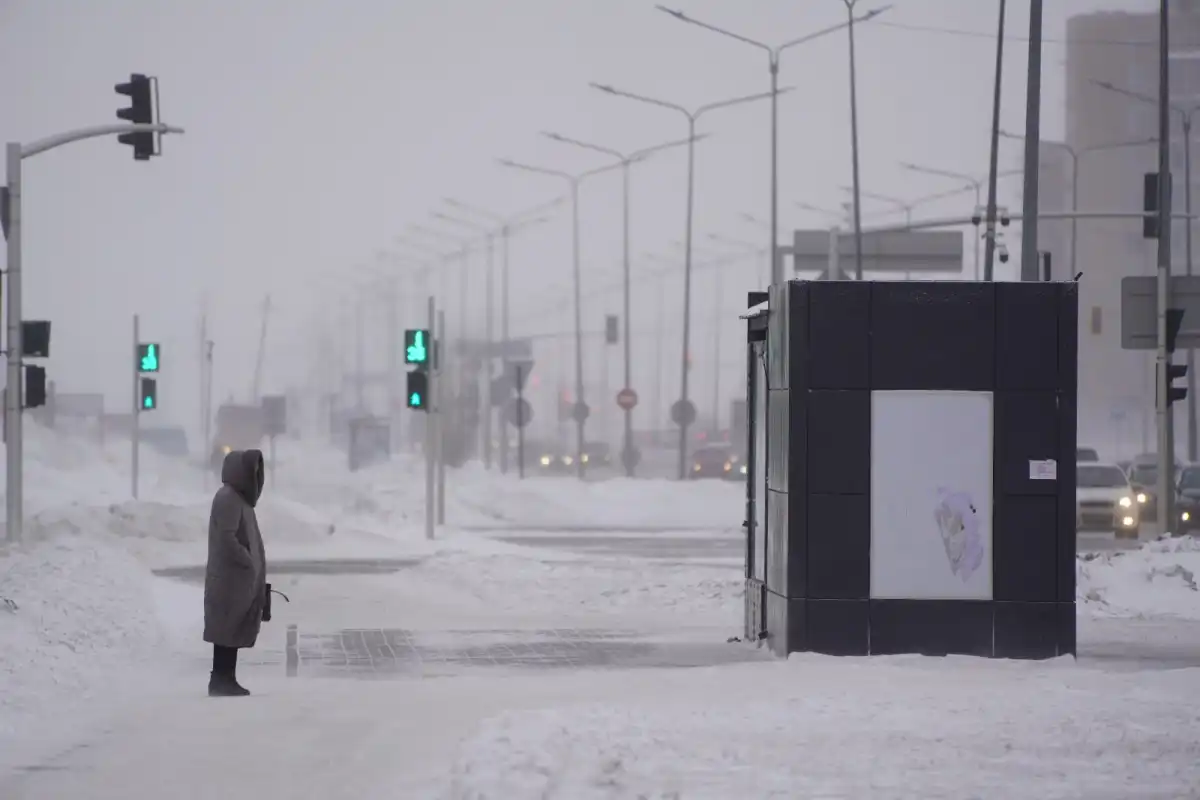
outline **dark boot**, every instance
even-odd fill
[[[209,697],[230,697],[247,696],[251,693],[239,684],[233,675],[214,672],[210,674],[210,680],[208,688]]]
[[[251,693],[239,684],[236,679],[237,648],[214,646],[213,669],[210,674],[209,697],[227,697],[246,696]]]

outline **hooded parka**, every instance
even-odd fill
[[[266,587],[266,567],[265,550],[255,513],[255,506],[264,486],[265,470],[261,451],[252,449],[227,453],[222,468],[222,486],[214,495],[210,515],[204,599],[204,641],[224,647],[247,648],[254,646],[261,626]]]

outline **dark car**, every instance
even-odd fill
[[[612,462],[612,449],[607,443],[599,442],[589,442],[584,445],[583,460],[586,465],[590,467],[604,467],[611,466]]]
[[[1179,517],[1175,532],[1181,534],[1190,534],[1200,531],[1200,465],[1186,465],[1179,471],[1177,485],[1177,510]]]
[[[736,469],[739,460],[731,448],[726,446],[706,446],[698,449],[693,453],[691,461],[692,465],[690,475],[692,479],[711,478],[729,479],[740,476]]]
[[[1141,521],[1157,522],[1157,494],[1158,469],[1156,463],[1145,461],[1134,461],[1129,470],[1129,480],[1135,494],[1135,498],[1139,508]]]

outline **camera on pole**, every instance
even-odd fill
[[[129,82],[115,85],[115,90],[118,94],[129,97],[130,106],[117,110],[116,115],[119,119],[136,124],[156,124],[157,79],[141,74],[131,74]],[[147,161],[153,156],[161,154],[156,142],[156,135],[150,132],[123,133],[117,137],[119,142],[132,147],[135,161]]]

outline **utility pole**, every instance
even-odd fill
[[[139,440],[140,418],[140,392],[141,378],[139,366],[140,335],[139,326],[139,317],[136,313],[133,317],[133,342],[131,364],[133,368],[130,431],[132,449],[131,470],[132,498],[138,500],[139,478]]]
[[[1041,61],[1043,0],[1031,0],[1027,80],[1026,125],[1024,148],[1024,174],[1022,244],[1020,280],[1025,281],[1038,281],[1038,231],[1040,123],[1041,95]]]
[[[431,344],[433,355],[429,366],[428,403],[425,428],[425,535],[428,540],[433,540],[436,523],[437,490],[436,486],[437,474],[436,466],[437,452],[439,408],[437,368],[440,348],[437,337],[436,327],[437,315],[435,298],[430,294],[427,304],[428,329],[433,340]]]
[[[1170,286],[1172,228],[1170,164],[1169,15],[1169,0],[1160,0],[1159,41],[1158,63],[1159,69],[1158,114],[1158,209],[1157,294],[1156,413],[1158,424],[1158,476],[1157,495],[1160,526],[1165,534],[1174,526],[1174,437],[1172,408],[1169,397],[1170,381],[1168,372],[1167,331],[1171,297]]]
[[[1006,6],[1006,0],[999,0],[999,17],[996,50],[989,171],[985,229],[984,281],[990,282],[994,280],[994,267],[996,251],[997,223],[997,194],[1000,127]]]
[[[436,331],[434,335],[434,366],[433,373],[434,396],[436,404],[434,408],[434,421],[436,428],[436,442],[435,446],[437,476],[437,525],[445,525],[445,491],[444,426],[444,404],[441,390],[443,377],[445,373],[445,361],[449,349],[446,345],[447,335],[444,310],[437,310]]]

